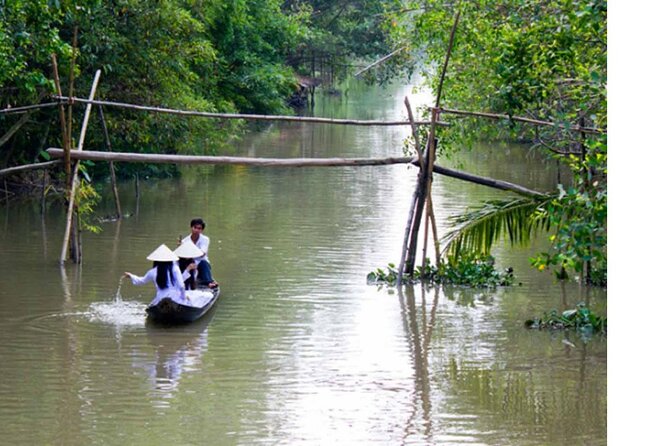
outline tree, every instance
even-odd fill
[[[432,69],[441,65],[449,40],[449,30],[458,9],[461,15],[440,107],[479,111],[490,111],[508,115],[511,119],[491,125],[478,120],[454,120],[452,127],[439,130],[439,147],[442,153],[457,151],[469,140],[483,136],[532,140],[535,146],[546,150],[546,157],[556,157],[572,169],[574,182],[560,186],[550,200],[520,203],[514,201],[490,203],[456,221],[459,226],[448,238],[452,254],[466,250],[490,250],[490,244],[504,234],[521,241],[538,229],[552,228],[555,232],[551,237],[552,252],[539,254],[532,262],[539,270],[551,266],[583,272],[590,278],[593,267],[606,268],[606,133],[598,130],[588,134],[572,131],[576,128],[606,129],[606,22],[607,6],[604,0],[480,0],[452,3],[427,0],[408,4],[411,13],[399,12],[394,19],[400,25],[393,29],[396,45],[411,44],[411,53],[422,57],[405,68],[419,63],[428,83],[435,89],[440,80]],[[556,126],[537,128],[515,123],[511,118],[518,115],[554,122]]]
[[[288,57],[288,62],[298,73],[321,78],[326,81],[332,81],[337,77],[341,78],[350,72],[351,61],[374,58],[390,53],[394,49],[388,34],[389,18],[392,11],[401,7],[402,2],[398,0],[384,0],[362,1],[348,0],[337,2],[322,0],[285,0],[283,4],[283,10],[299,12],[302,16],[306,16],[309,24],[308,32],[304,34]]]

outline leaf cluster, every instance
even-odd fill
[[[433,266],[427,258],[425,265],[417,267],[412,275],[404,273],[401,278],[402,283],[413,283],[420,282],[433,284],[452,285],[482,288],[501,286],[510,286],[514,279],[512,268],[508,268],[503,271],[496,270],[494,266],[495,262],[493,257],[489,255],[464,255],[455,262],[443,263]],[[384,271],[381,267],[367,275],[367,283],[384,283],[390,285],[396,285],[400,276],[396,267],[391,262]]]
[[[538,317],[525,321],[525,327],[533,329],[545,329],[556,330],[575,329],[584,334],[600,333],[607,334],[607,317],[596,315],[583,303],[579,303],[576,308],[560,312],[555,309],[545,313],[542,317]]]

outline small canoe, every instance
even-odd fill
[[[146,308],[147,318],[155,322],[163,324],[180,324],[189,323],[197,320],[207,313],[216,303],[220,294],[220,286],[210,290],[211,298],[198,306],[191,306],[176,302],[168,297],[163,299],[154,305],[151,305]]]

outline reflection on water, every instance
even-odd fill
[[[172,327],[158,326],[147,322],[146,326],[148,338],[155,351],[145,355],[135,354],[133,366],[144,370],[147,374],[150,387],[155,389],[158,400],[154,401],[154,407],[163,408],[169,407],[169,400],[175,397],[183,373],[194,372],[202,368],[202,356],[207,350],[207,326],[211,318],[211,312],[205,318],[186,326]]]
[[[573,333],[526,330],[523,322],[553,308],[565,310],[584,300],[599,314],[606,314],[606,291],[583,288],[574,283],[561,284],[529,267],[528,256],[546,247],[543,238],[520,250],[501,243],[494,251],[499,269],[512,266],[522,286],[489,290],[449,287],[393,289],[366,285],[366,273],[398,259],[416,176],[416,168],[401,166],[319,169],[274,169],[211,166],[184,168],[182,178],[140,183],[140,199],[136,199],[133,181],[120,186],[124,212],[135,207],[133,216],[122,221],[101,223],[103,232],[83,235],[84,264],[57,267],[64,228],[64,211],[59,203],[49,203],[42,215],[38,201],[3,206],[0,266],[6,273],[0,285],[0,437],[9,444],[379,444],[594,445],[606,443],[606,338],[583,339]],[[129,296],[118,283],[123,271],[148,269],[145,254],[187,232],[190,218],[203,216],[211,243],[209,257],[225,296],[207,321],[185,327],[159,328],[145,325],[144,308],[155,294],[151,287],[134,288]],[[398,156],[408,128],[354,128],[288,123],[264,127],[240,140],[235,150],[240,155],[279,157],[304,156]],[[470,153],[439,161],[447,166],[518,183],[537,190],[551,190],[557,177],[556,167],[521,145],[483,144]],[[355,85],[317,110],[318,115],[364,119],[401,119],[406,88],[366,90]],[[501,198],[505,193],[436,176],[433,195],[440,234],[449,229],[446,218],[486,199]],[[114,212],[112,192],[103,190],[102,216]]]

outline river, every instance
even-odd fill
[[[57,267],[65,222],[64,209],[54,201],[42,217],[38,200],[0,203],[0,267],[4,272],[0,287],[0,438],[4,444],[123,445],[343,444],[606,445],[607,385],[607,342],[601,335],[584,340],[577,333],[526,330],[522,322],[551,309],[565,310],[584,300],[598,313],[606,314],[606,290],[583,288],[573,282],[563,284],[529,266],[528,256],[547,247],[542,239],[525,248],[512,248],[503,242],[494,251],[499,268],[513,266],[519,285],[491,290],[409,287],[403,290],[366,284],[366,274],[391,262],[397,264],[416,175],[413,166],[306,168],[187,167],[179,179],[141,181],[138,200],[132,182],[121,184],[121,201],[129,219],[101,224],[101,234],[84,234],[82,266]],[[189,327],[162,329],[145,326],[143,308],[153,297],[152,286],[136,287],[119,280],[125,270],[141,274],[150,266],[145,257],[162,242],[173,246],[177,236],[186,234],[192,217],[205,218],[214,275],[222,287],[222,298],[208,318]],[[400,157],[409,129],[396,127],[357,127],[288,123],[264,126],[236,142],[235,154],[262,157]],[[481,144],[441,164],[547,191],[556,185],[556,166],[525,145]],[[402,101],[407,94],[415,106],[429,99],[407,86],[372,87],[350,84],[340,96],[317,96],[314,115],[356,119],[403,119],[406,113]],[[489,199],[511,196],[506,193],[436,175],[433,194],[440,234],[448,229],[447,217]],[[99,214],[112,213],[111,192],[105,187]]]

